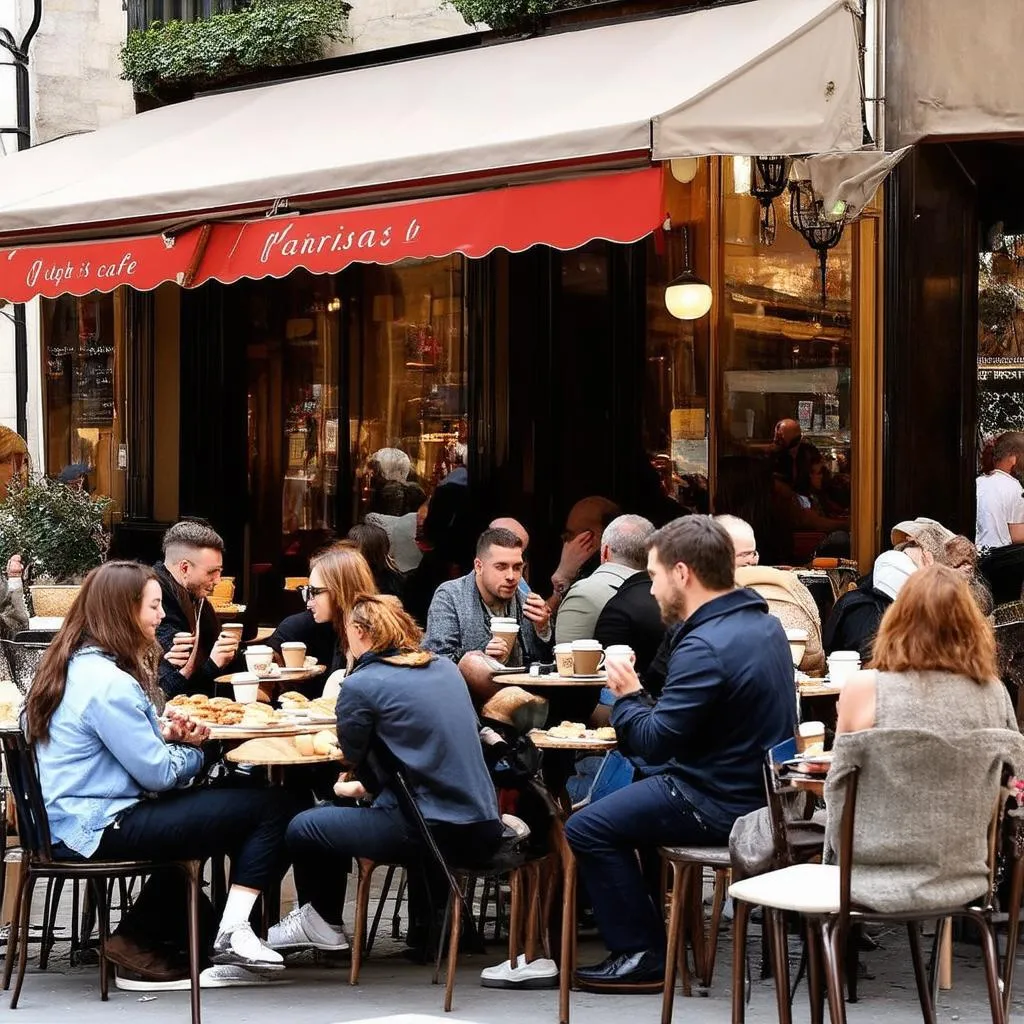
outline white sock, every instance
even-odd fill
[[[232,886],[229,890],[224,910],[219,927],[219,931],[223,932],[248,921],[257,899],[257,893],[249,891],[238,886]]]

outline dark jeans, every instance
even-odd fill
[[[177,791],[139,802],[105,830],[93,860],[185,860],[227,855],[231,860],[232,883],[259,890],[280,881],[288,865],[284,836],[291,816],[292,802],[288,794],[280,789],[226,789],[204,788],[193,791]],[[171,870],[153,873],[131,911],[124,917],[118,930],[144,945],[167,943],[180,945],[186,932],[187,911],[186,886],[181,872]],[[77,859],[60,844],[54,850],[55,855]]]
[[[722,845],[729,835],[704,823],[698,810],[679,791],[671,776],[649,777],[611,793],[569,817],[564,834],[576,857],[580,877],[589,895],[598,927],[609,950],[614,953],[664,950],[666,938],[663,916],[646,883],[636,852],[662,845]]]
[[[287,844],[294,868],[296,888],[300,905],[309,901],[327,922],[340,925],[345,896],[346,879],[353,858],[366,858],[380,863],[401,864],[410,868],[410,915],[420,921],[429,907],[422,905],[420,894],[427,896],[431,907],[444,907],[447,884],[442,872],[434,863],[415,825],[407,821],[400,808],[344,806],[322,806],[297,815],[288,827]],[[431,823],[431,831],[449,866],[467,866],[484,862],[498,847],[501,831],[497,821],[461,825]],[[414,881],[425,881],[426,891]]]

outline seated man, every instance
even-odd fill
[[[825,664],[821,636],[821,621],[817,606],[811,593],[794,572],[767,566],[760,566],[755,534],[751,525],[735,516],[724,515],[715,518],[729,533],[735,550],[736,580],[737,586],[751,588],[768,602],[769,611],[778,618],[786,629],[804,629],[809,636],[799,670],[814,675],[823,675]]]
[[[636,852],[662,845],[725,845],[735,819],[765,805],[761,763],[767,748],[792,736],[797,713],[791,656],[782,626],[755,593],[734,587],[734,550],[727,532],[708,516],[689,516],[672,522],[653,535],[648,562],[653,591],[667,623],[677,623],[665,687],[657,703],[648,698],[629,663],[617,662],[608,665],[609,685],[618,698],[610,716],[622,750],[646,777],[585,807],[569,818],[565,830],[609,955],[602,963],[577,970],[577,979],[584,987],[602,991],[659,989],[663,982],[666,936],[660,892],[656,903],[646,885]]]
[[[1024,471],[1024,433],[1013,431],[1000,435],[995,441],[992,453],[992,471],[978,477],[976,483],[976,544],[980,555],[979,570],[991,585],[995,605],[1021,600],[1024,581],[1024,493],[1021,482]]]
[[[524,565],[522,539],[507,529],[487,529],[479,537],[473,570],[462,577],[442,583],[437,589],[428,611],[424,648],[451,659],[458,665],[477,705],[482,705],[501,689],[492,683],[492,672],[482,654],[508,665],[527,669],[532,661],[551,661],[551,612],[541,597],[532,591],[525,599],[519,589]],[[515,618],[520,630],[511,644],[491,634],[491,617]]]
[[[169,528],[163,537],[164,560],[153,567],[161,586],[164,618],[157,630],[157,639],[165,653],[159,664],[159,684],[168,698],[184,693],[214,695],[216,677],[232,670],[230,666],[238,656],[238,636],[222,632],[215,612],[209,600],[222,573],[224,545],[222,538],[208,525],[198,521],[184,520]]]
[[[624,515],[616,518],[605,528],[601,536],[599,551],[600,563],[589,576],[579,580],[570,587],[560,605],[555,625],[556,643],[561,644],[583,639],[594,639],[598,619],[606,604],[629,578],[644,570],[646,566],[646,545],[655,528],[646,518],[634,515]]]

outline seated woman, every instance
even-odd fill
[[[340,780],[334,791],[340,797],[372,801],[372,806],[324,806],[299,814],[289,826],[287,840],[294,867],[300,907],[271,930],[267,940],[275,949],[330,948],[340,934],[347,861],[353,857],[420,867],[430,860],[421,835],[401,805],[392,781],[394,769],[400,768],[437,843],[447,858],[463,867],[486,861],[499,847],[502,831],[494,787],[483,759],[476,716],[463,678],[454,663],[419,649],[423,634],[394,597],[359,596],[346,616],[346,636],[356,663],[342,688],[337,707],[339,742],[357,778]],[[434,909],[444,905],[445,890],[427,873]],[[422,922],[424,907],[410,906],[413,919]],[[410,885],[411,902],[423,890]]]
[[[213,946],[212,962],[258,969],[281,969],[282,957],[255,937],[248,919],[260,892],[281,878],[287,866],[284,837],[289,818],[285,797],[278,790],[186,789],[203,767],[202,747],[209,730],[169,709],[160,721],[152,700],[158,694],[156,629],[164,617],[160,586],[153,571],[137,563],[115,560],[90,572],[63,626],[41,661],[25,707],[26,736],[35,746],[54,854],[59,859],[172,861],[226,855],[231,857],[232,882]],[[165,981],[184,976],[169,964],[165,951],[181,947],[187,907],[180,872],[169,870],[152,874],[134,912],[127,915],[106,949],[109,960],[147,980]]]
[[[392,595],[401,598],[405,581],[390,553],[388,536],[385,530],[380,526],[365,522],[354,526],[349,531],[346,539],[356,546],[369,565],[379,593]]]

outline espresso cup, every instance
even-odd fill
[[[248,672],[262,678],[270,674],[274,652],[270,647],[260,645],[249,646],[245,653],[245,659]]]
[[[259,686],[259,679],[256,674],[248,672],[240,673],[234,675],[232,682],[235,701],[242,704],[253,703],[258,700]]]
[[[574,666],[574,676],[590,676],[598,674],[605,661],[605,655],[601,644],[595,640],[581,640],[573,642],[572,647]]]
[[[828,670],[830,683],[834,686],[841,687],[849,676],[860,669],[861,663],[859,652],[855,651],[834,651],[828,658]]]
[[[305,643],[296,641],[297,642],[285,642],[281,644],[281,651],[285,667],[292,668],[303,668],[306,656],[306,647]]]
[[[554,654],[556,665],[558,675],[564,677],[575,675],[574,656],[571,643],[563,643],[554,646]]]

